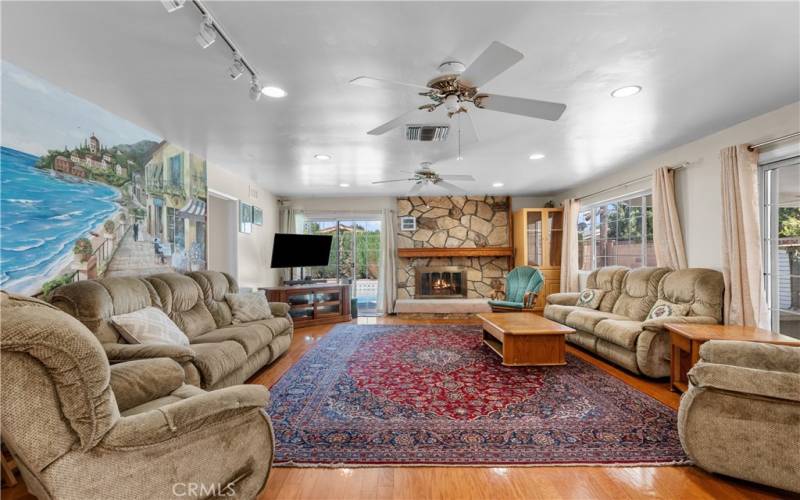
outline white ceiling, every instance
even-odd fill
[[[279,85],[290,93],[284,100],[249,101],[247,77],[232,82],[225,73],[231,57],[220,41],[204,51],[193,41],[201,18],[191,5],[168,15],[159,2],[3,2],[2,7],[2,58],[201,155],[218,166],[248,174],[278,195],[400,195],[410,187],[405,184],[371,185],[372,180],[395,177],[424,160],[439,160],[435,167],[442,173],[470,173],[479,181],[461,184],[472,193],[544,194],[557,191],[641,157],[678,145],[800,99],[800,4],[796,2],[666,3],[350,2],[208,2],[209,7],[267,83]],[[568,107],[561,120],[554,123],[478,109],[472,116],[482,142],[464,147],[464,159],[457,162],[453,144],[408,143],[399,129],[380,137],[368,136],[366,131],[426,101],[412,92],[379,90],[348,85],[349,79],[364,75],[425,84],[443,60],[456,59],[468,64],[496,39],[524,53],[526,58],[483,88],[487,92],[567,103]],[[643,93],[627,99],[611,99],[610,90],[632,83],[645,87]],[[334,160],[324,163],[313,158],[316,153],[331,154]],[[548,155],[543,161],[527,160],[534,151]],[[491,188],[492,182],[505,182],[504,188]]]

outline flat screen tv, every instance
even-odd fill
[[[312,235],[275,233],[271,263],[271,268],[282,268],[324,266],[328,265],[331,245],[333,239],[332,235]]]

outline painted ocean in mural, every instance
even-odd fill
[[[136,276],[162,272],[206,269],[206,226],[207,172],[205,160],[140,128],[9,63],[1,62],[2,66],[2,143],[0,147],[0,287],[5,290],[32,295],[42,292],[46,295],[56,287],[72,281],[112,276]]]
[[[102,223],[118,211],[119,207],[115,201],[121,196],[117,189],[99,183],[80,181],[68,176],[42,170],[35,167],[39,157],[2,146],[0,154],[0,227],[3,235],[0,248],[0,288],[20,291],[35,292],[40,286],[41,276],[56,272],[67,266],[72,259],[72,248],[76,240]]]

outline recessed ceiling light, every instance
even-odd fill
[[[531,160],[537,160],[545,158],[545,155],[540,153],[534,153],[529,156],[530,161]]]
[[[315,154],[314,157],[316,159],[324,161],[329,160],[332,158],[330,155],[326,154]]]
[[[346,188],[350,186],[350,184],[346,183],[341,183],[340,182],[339,187]]]
[[[261,92],[265,95],[272,98],[282,98],[288,95],[286,91],[278,87],[270,86],[266,86],[261,89]]]
[[[642,90],[642,86],[627,86],[616,89],[611,92],[611,96],[620,98],[632,96],[638,94]]]
[[[500,182],[496,182],[491,185],[496,188],[503,187],[504,185],[504,183]]]

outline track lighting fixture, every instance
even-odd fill
[[[213,44],[217,37],[217,33],[214,27],[213,20],[210,15],[205,15],[198,34],[195,39],[200,46],[204,49]]]
[[[257,78],[254,75],[251,79],[251,85],[249,91],[249,95],[250,99],[254,101],[258,101],[262,95],[261,88]]]
[[[245,67],[240,55],[236,52],[234,55],[234,61],[228,70],[229,75],[231,79],[235,80],[239,78],[243,73],[245,71]]]
[[[169,14],[183,7],[185,0],[161,0],[162,4]]]

